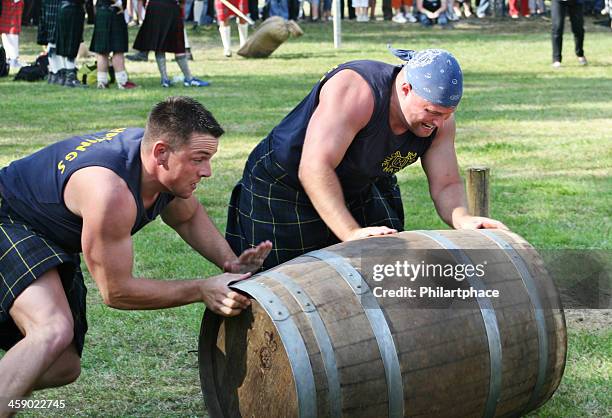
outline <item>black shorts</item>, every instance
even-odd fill
[[[9,311],[14,301],[29,285],[46,272],[54,268],[58,271],[74,319],[74,342],[80,356],[82,352],[87,328],[86,313],[86,289],[80,267],[80,259],[78,254],[70,254],[35,231],[13,211],[9,208],[5,201],[0,196],[0,349],[8,350],[24,337],[10,316]]]

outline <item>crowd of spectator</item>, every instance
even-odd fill
[[[163,87],[169,87],[172,83],[167,74],[165,52],[174,53],[176,61],[183,74],[182,81],[188,87],[204,87],[210,83],[192,76],[187,61],[192,58],[185,22],[192,22],[194,32],[217,24],[225,56],[232,57],[230,16],[236,15],[240,46],[244,45],[248,35],[247,20],[258,21],[276,15],[288,20],[307,20],[313,22],[332,21],[332,0],[264,0],[213,0],[0,0],[0,30],[7,66],[16,72],[23,65],[19,58],[19,36],[22,25],[38,25],[37,43],[44,46],[48,59],[48,83],[81,88],[75,61],[83,36],[84,22],[95,25],[89,49],[96,54],[97,67],[96,78],[98,88],[108,88],[111,81],[115,81],[120,89],[129,89],[137,86],[129,80],[125,67],[125,58],[137,61],[148,61],[149,51],[154,51]],[[575,43],[575,52],[581,65],[586,65],[583,48],[584,37],[583,14],[602,14],[608,18],[607,25],[612,25],[612,0],[550,0],[550,11],[542,0],[509,0],[503,9],[494,9],[497,16],[502,13],[513,19],[526,18],[536,15],[550,15],[552,22],[553,68],[561,68],[561,52],[565,17],[569,16]],[[419,23],[425,26],[439,25],[448,28],[449,23],[464,18],[484,18],[493,14],[495,0],[459,0],[381,0],[382,18],[399,24]],[[340,0],[341,17],[365,23],[376,19],[376,0]],[[133,46],[137,52],[128,56],[128,26],[140,26]],[[114,73],[109,76],[111,66]]]

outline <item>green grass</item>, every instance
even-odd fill
[[[199,187],[198,195],[221,230],[225,227],[226,206],[231,189],[239,177],[248,152],[305,95],[322,74],[336,64],[353,59],[369,58],[397,62],[385,49],[386,43],[409,48],[441,47],[451,50],[462,64],[465,75],[465,95],[457,115],[457,151],[462,170],[477,163],[492,167],[492,216],[500,219],[538,248],[612,249],[610,239],[612,135],[612,38],[604,28],[587,24],[586,51],[590,66],[580,68],[572,55],[572,39],[566,27],[564,68],[555,71],[550,68],[550,21],[513,22],[471,21],[449,31],[378,22],[366,25],[343,22],[343,48],[333,50],[331,25],[304,25],[306,36],[290,40],[266,60],[224,59],[216,30],[190,35],[196,61],[190,64],[195,75],[211,80],[212,88],[161,90],[155,61],[128,64],[128,71],[141,88],[131,91],[70,90],[39,83],[29,84],[0,79],[0,167],[56,140],[76,134],[123,126],[142,126],[150,106],[169,95],[188,94],[204,102],[227,130],[213,164],[214,176]],[[37,399],[66,399],[66,411],[41,411],[37,416],[204,416],[199,386],[196,348],[203,306],[198,304],[170,310],[151,312],[120,312],[105,307],[89,277],[89,328],[80,379],[71,386],[34,394]],[[607,416],[611,410],[612,333],[609,327],[601,331],[570,330],[568,361],[564,379],[554,398],[532,416],[547,417]],[[191,278],[215,274],[216,268],[193,253],[170,229],[155,221],[135,237],[135,274],[153,277]],[[419,164],[400,173],[408,229],[440,229],[446,227],[435,214]],[[34,44],[35,32],[28,27],[22,37],[22,56],[31,62],[41,49]],[[172,75],[179,70],[169,58],[167,67]],[[91,27],[86,28],[85,40],[91,39]]]

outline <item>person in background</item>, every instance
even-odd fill
[[[431,26],[437,23],[441,26],[446,26],[448,23],[448,18],[446,14],[446,9],[447,7],[446,0],[417,0],[417,9],[419,13],[419,17],[420,23],[424,26]]]
[[[248,23],[238,16],[219,0],[215,0],[215,7],[217,15],[217,19],[219,26],[219,31],[223,47],[223,52],[226,57],[232,57],[231,44],[231,32],[230,19],[232,16],[236,16],[240,45],[242,48],[248,37]],[[248,0],[227,0],[233,5],[239,9],[244,14],[249,15]]]
[[[392,0],[392,5],[395,14],[392,20],[397,23],[406,23],[408,22],[413,23],[418,22],[416,18],[412,13],[413,4],[413,0]]]
[[[530,12],[532,15],[536,15],[538,16],[543,15],[546,13],[546,9],[545,5],[544,0],[529,0],[529,8]]]
[[[577,57],[579,65],[587,66],[587,60],[584,54],[583,46],[584,40],[583,0],[552,0],[551,4],[552,34],[553,68],[557,69],[561,67],[562,57],[562,49],[564,26],[565,16],[569,15],[572,31],[574,35],[575,53]]]
[[[353,4],[352,5],[355,10],[356,17],[356,21],[359,22],[369,22],[368,7],[369,0],[353,0]]]
[[[59,81],[58,83],[66,87],[85,87],[77,78],[76,58],[78,54],[80,45],[83,41],[83,34],[85,18],[84,0],[62,0],[60,6],[57,19],[56,38],[57,42],[56,53],[60,59],[61,65],[58,75]]]
[[[512,19],[518,19],[520,13],[524,17],[529,18],[530,16],[529,4],[529,0],[520,0],[520,8],[519,5],[519,0],[508,0],[509,14]]]
[[[133,46],[141,54],[145,54],[144,59],[138,60],[146,60],[147,51],[155,51],[155,56],[161,78],[161,86],[168,89],[172,84],[167,73],[165,52],[171,52],[175,53],[175,59],[184,76],[183,83],[185,87],[204,87],[210,85],[209,82],[193,77],[190,71],[185,47],[184,26],[180,4],[175,0],[149,0],[146,7],[145,19],[139,30]]]
[[[97,67],[97,88],[102,89],[108,88],[109,84],[109,56],[112,52],[112,62],[115,73],[118,89],[132,89],[137,85],[129,80],[125,67],[125,59],[124,54],[128,49],[128,34],[127,25],[123,11],[121,0],[97,0],[95,16],[94,30],[90,46],[90,50],[96,53]]]
[[[18,71],[22,65],[19,59],[19,36],[21,29],[24,0],[1,0],[2,7],[0,17],[0,32],[2,40],[2,44],[6,52],[8,63],[11,69]]]

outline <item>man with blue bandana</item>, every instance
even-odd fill
[[[233,190],[229,206],[226,238],[236,253],[248,248],[265,239],[273,242],[273,250],[264,263],[264,268],[269,268],[310,251],[337,243],[377,235],[393,234],[404,229],[403,206],[395,173],[420,159],[429,183],[430,193],[439,216],[455,229],[506,228],[500,221],[468,215],[463,184],[460,176],[454,146],[455,128],[454,113],[462,96],[463,78],[459,64],[453,55],[444,50],[430,49],[417,52],[391,49],[391,53],[407,62],[402,67],[368,60],[347,62],[331,69],[314,87],[308,96],[290,112],[250,154],[240,181]]]

